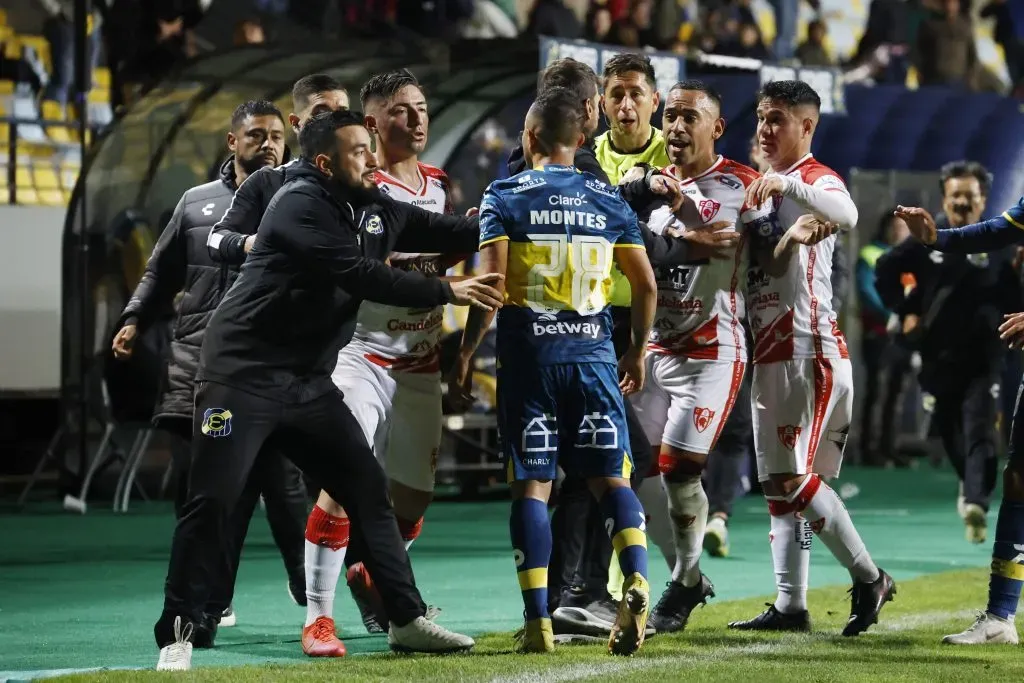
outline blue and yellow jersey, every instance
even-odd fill
[[[961,253],[980,253],[993,251],[1015,244],[1024,245],[1024,197],[1020,197],[1017,204],[1004,211],[1000,216],[975,224],[953,229],[938,230],[933,248],[939,251]]]
[[[498,312],[498,357],[502,364],[518,361],[539,365],[566,363],[616,362],[611,336],[611,318],[609,307],[615,248],[644,248],[635,213],[611,186],[570,166],[549,165],[492,183],[485,192],[480,209],[480,247],[499,240],[509,241],[505,306]]]

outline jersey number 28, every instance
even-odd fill
[[[601,236],[576,235],[569,239],[566,235],[530,234],[528,238],[535,246],[547,248],[548,263],[535,263],[529,271],[526,292],[526,301],[532,310],[539,312],[555,312],[561,310],[573,310],[582,315],[591,315],[603,309],[607,304],[604,282],[609,278],[613,257],[613,245]]]

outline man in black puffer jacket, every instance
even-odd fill
[[[279,165],[285,155],[283,115],[271,102],[259,100],[242,103],[233,114],[227,145],[234,154],[221,166],[220,179],[186,190],[155,246],[143,276],[123,312],[113,347],[116,358],[130,357],[135,338],[171,305],[177,294],[181,292],[161,394],[153,417],[155,425],[185,440],[191,441],[195,382],[205,330],[214,311],[238,275],[238,268],[212,260],[206,244],[211,227],[225,212],[241,182],[261,167]],[[208,612],[225,627],[235,623],[231,603],[240,554],[251,515],[262,493],[265,500],[271,530],[286,566],[290,596],[300,604],[305,604],[304,558],[304,527],[307,514],[307,495],[298,468],[281,456],[262,457],[249,482],[231,521],[233,545],[225,550],[230,556],[231,576],[221,577],[212,589]],[[189,462],[178,462],[179,478],[175,509],[179,517],[188,490]]]

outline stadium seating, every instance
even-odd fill
[[[0,119],[11,118],[31,121],[17,124],[16,158],[12,160],[10,140],[11,124],[0,120],[0,206],[10,201],[9,166],[15,166],[16,200],[18,204],[60,206],[67,206],[81,166],[78,125],[73,111],[65,111],[57,102],[45,101],[39,102],[29,85],[0,79]],[[48,43],[42,36],[19,34],[6,24],[6,14],[0,10],[0,52],[8,60],[38,65],[46,74],[51,73],[52,62]],[[93,88],[88,97],[89,118],[91,125],[102,126],[110,123],[114,117],[110,107],[110,75],[106,68],[97,68],[93,74]]]

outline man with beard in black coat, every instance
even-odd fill
[[[225,213],[238,187],[251,174],[265,166],[274,166],[285,160],[284,121],[281,112],[270,102],[255,99],[238,106],[233,115],[227,139],[232,156],[220,167],[220,179],[186,190],[154,248],[143,276],[120,317],[121,327],[112,344],[115,358],[130,358],[136,338],[170,306],[178,293],[182,293],[174,326],[169,356],[153,424],[186,442],[191,441],[194,388],[200,350],[210,317],[237,276],[238,268],[212,261],[205,243],[212,225]],[[262,492],[266,504],[268,521],[288,573],[288,589],[293,601],[305,605],[304,552],[304,521],[307,514],[307,495],[299,470],[283,457],[272,455],[262,459],[250,479],[230,523],[230,574],[215,579],[206,612],[222,626],[234,626],[235,616],[231,604],[240,554],[250,519]],[[187,493],[190,468],[185,447],[177,463],[178,476],[175,514],[180,518]]]

